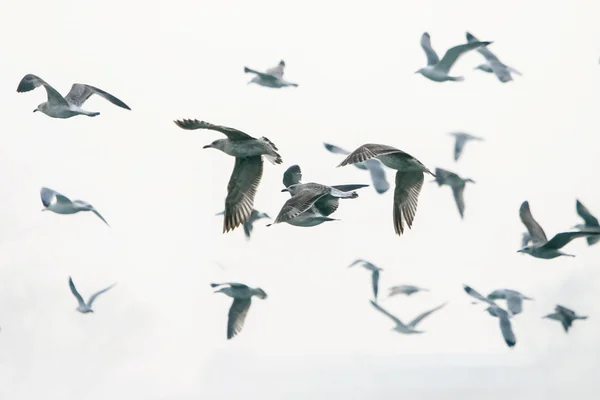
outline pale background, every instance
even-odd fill
[[[122,400],[253,399],[490,399],[597,399],[598,392],[600,309],[598,246],[590,248],[581,239],[565,248],[578,257],[541,260],[517,253],[524,228],[518,218],[519,203],[529,199],[533,214],[550,236],[579,222],[575,209],[576,197],[600,217],[600,194],[597,177],[600,86],[598,5],[592,1],[451,1],[371,2],[191,1],[144,2],[59,0],[6,2],[0,21],[2,40],[0,87],[0,180],[0,399]],[[256,223],[253,239],[247,242],[241,229],[223,236],[221,211],[234,160],[219,151],[200,149],[222,135],[216,132],[180,130],[172,119],[197,118],[270,138],[279,147],[284,165],[266,165],[254,206],[275,216],[289,194],[280,192],[282,172],[298,162],[306,180],[328,184],[371,183],[368,174],[353,167],[335,168],[342,158],[324,151],[323,140],[351,150],[366,142],[390,144],[410,153],[430,168],[443,167],[478,181],[466,188],[466,217],[461,222],[449,188],[426,183],[421,194],[414,228],[400,238],[393,233],[392,190],[378,196],[372,188],[361,189],[359,199],[343,201],[335,217],[343,220],[311,228]],[[494,40],[491,50],[525,75],[507,84],[474,68],[483,58],[475,52],[460,59],[452,73],[466,77],[465,82],[439,84],[413,73],[427,63],[418,39],[427,30],[440,57],[451,46],[464,42],[467,29],[481,40]],[[16,85],[27,72],[39,75],[64,95],[75,81],[100,87],[125,101],[133,111],[122,110],[95,96],[84,106],[102,114],[95,118],[54,119],[31,111],[47,97],[43,89],[18,95]],[[357,257],[380,265],[382,298],[391,284],[410,283],[430,288],[433,292],[381,301],[392,312],[406,319],[448,300],[448,306],[422,322],[423,335],[403,336],[391,331],[394,323],[372,309],[369,271],[346,268]],[[485,293],[497,288],[513,288],[535,298],[513,322],[518,344],[511,350],[504,344],[496,321],[461,290],[464,282]],[[231,300],[208,287],[213,281],[238,281],[263,288],[270,298],[254,301],[241,335],[226,341],[226,317]],[[39,187],[45,186],[95,205],[113,227],[108,228],[90,212],[69,216],[40,212]],[[247,84],[244,65],[264,71],[282,59],[287,63],[285,78],[301,86],[277,90]],[[95,314],[81,315],[67,284],[70,274],[84,297],[116,281],[118,285],[96,301]],[[540,319],[559,303],[591,317],[565,334],[558,322]],[[445,134],[460,129],[485,138],[486,142],[468,144],[458,164],[452,160],[453,139]]]

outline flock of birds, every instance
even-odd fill
[[[433,172],[415,157],[395,147],[384,144],[366,143],[351,152],[329,143],[324,143],[328,151],[345,157],[337,167],[352,165],[370,173],[372,184],[377,193],[382,194],[389,190],[386,167],[395,171],[392,221],[396,235],[402,235],[414,224],[419,195],[424,183],[425,174],[431,175],[439,186],[447,185],[451,188],[460,216],[464,218],[465,208],[464,191],[467,183],[476,183],[471,179],[462,177],[450,171],[435,167]],[[256,138],[240,130],[195,119],[174,120],[176,126],[186,130],[209,130],[219,132],[226,136],[202,147],[216,149],[236,159],[228,185],[224,211],[218,214],[224,217],[223,234],[242,226],[247,238],[251,237],[254,223],[261,219],[270,219],[269,215],[254,209],[254,200],[262,177],[264,158],[274,165],[284,163],[275,143],[265,137]],[[336,219],[329,217],[338,209],[340,199],[355,199],[359,196],[357,190],[369,186],[365,184],[347,184],[331,186],[313,182],[303,183],[300,166],[292,165],[283,173],[283,191],[290,194],[273,222],[267,226],[283,223],[301,227],[313,227]],[[561,256],[573,256],[560,250],[575,238],[586,237],[590,246],[600,241],[600,223],[578,199],[575,208],[584,221],[571,231],[558,233],[548,241],[543,230],[533,217],[528,202],[523,201],[518,214],[527,231],[523,236],[520,252],[541,259],[550,259]],[[474,49],[484,57],[486,62],[474,68],[494,75],[503,83],[512,81],[512,74],[521,75],[518,71],[501,62],[488,48],[492,41],[480,41],[467,31],[466,42],[450,48],[441,59],[432,48],[430,35],[424,32],[420,43],[426,55],[427,65],[415,72],[434,82],[462,81],[465,77],[449,75],[451,69],[461,55]],[[47,91],[47,101],[38,105],[35,110],[54,118],[69,118],[79,115],[94,117],[100,112],[85,111],[82,107],[89,98],[95,94],[122,108],[130,110],[129,106],[114,96],[91,85],[75,83],[67,95],[63,96],[44,80],[33,74],[26,74],[16,88],[19,93],[31,91],[41,86]],[[516,340],[510,320],[523,311],[523,300],[533,300],[514,290],[498,288],[485,297],[468,285],[464,285],[465,292],[477,300],[473,304],[485,304],[490,315],[498,318],[503,337],[509,347],[515,346]],[[241,283],[211,283],[216,291],[232,298],[227,327],[228,340],[241,332],[253,298],[267,299],[267,293],[260,288],[253,288]],[[425,318],[446,305],[445,303],[421,314],[406,324],[378,304],[378,292],[380,268],[367,261],[359,259],[349,266],[360,265],[372,273],[373,307],[394,321],[396,332],[408,334],[422,333],[416,326]],[[109,224],[92,205],[82,200],[72,200],[52,189],[43,187],[40,194],[44,209],[60,214],[73,214],[83,211],[91,211],[107,225]],[[285,65],[283,59],[278,65],[263,72],[245,67],[243,72],[255,75],[249,82],[268,88],[299,87],[283,78]],[[559,321],[567,332],[574,320],[588,318],[558,304],[553,312],[543,317]],[[92,313],[92,305],[98,296],[112,288],[114,284],[92,295],[86,304],[69,276],[69,286],[78,303],[77,312]],[[454,132],[454,160],[458,161],[467,143],[484,139],[462,132]],[[389,296],[404,295],[409,296],[427,289],[411,285],[401,285],[390,288]],[[502,308],[496,300],[504,300],[508,306]]]

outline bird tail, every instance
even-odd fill
[[[461,81],[464,81],[465,78],[462,76],[457,76],[459,77],[454,77],[450,80],[459,82]]]
[[[273,154],[265,154],[265,157],[273,164],[282,164],[282,160],[281,156],[277,153],[278,149],[274,143],[264,136],[260,139],[267,143],[271,146],[273,150]]]
[[[576,316],[576,319],[585,320],[589,317],[587,316]]]

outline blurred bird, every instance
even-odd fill
[[[371,263],[367,261],[360,259],[356,259],[353,263],[349,265],[349,268],[354,266],[358,264],[359,265],[372,272],[372,285],[374,300],[377,301],[378,297],[379,277],[380,273],[383,269],[378,267]]]
[[[45,208],[42,209],[43,212],[48,210],[60,214],[74,214],[83,211],[91,211],[103,221],[106,225],[110,227],[106,220],[102,216],[92,205],[82,200],[71,200],[65,196],[51,189],[42,186],[40,193],[42,202]]]
[[[437,182],[439,186],[446,185],[451,187],[453,192],[454,198],[461,218],[464,218],[464,211],[465,207],[464,198],[464,190],[467,182],[474,183],[476,182],[469,178],[464,179],[455,173],[440,168],[436,168],[435,171],[436,178],[435,178],[434,182]]]
[[[254,295],[262,299],[266,299],[267,295],[261,288],[251,288],[244,284],[228,282],[229,283],[211,283],[212,288],[224,286],[214,293],[222,293],[234,299],[229,311],[227,330],[227,338],[228,340],[240,333],[244,325],[245,319],[251,304],[251,299]]]
[[[466,133],[462,132],[452,132],[448,134],[455,137],[454,158],[455,161],[458,161],[463,151],[465,144],[469,141],[483,141],[483,138]]]
[[[596,231],[600,232],[600,225],[597,218],[593,216],[587,208],[578,200],[576,200],[576,210],[579,216],[584,220],[584,224],[579,224],[574,227],[575,229],[589,231]],[[586,239],[589,246],[590,246],[600,241],[600,236],[587,236]]]
[[[515,69],[504,64],[486,47],[481,47],[476,50],[486,59],[486,63],[480,65],[475,68],[488,73],[493,73],[501,82],[505,83],[513,80],[511,74],[511,72],[521,76],[523,75]],[[466,36],[468,43],[479,43],[480,41],[467,31]]]
[[[419,315],[411,321],[408,325],[404,324],[401,320],[384,309],[379,305],[375,302],[371,300],[371,304],[379,311],[394,321],[396,325],[393,329],[394,331],[405,334],[416,334],[425,333],[425,331],[417,330],[415,329],[418,324],[425,318],[431,314],[445,306],[448,303],[444,303],[434,308]]]
[[[555,312],[547,315],[541,318],[551,319],[560,321],[566,333],[568,333],[569,328],[571,327],[574,320],[586,320],[589,316],[578,316],[574,311],[560,305],[555,306]]]
[[[247,83],[255,83],[261,86],[272,88],[279,88],[291,86],[292,87],[297,87],[298,84],[289,82],[283,79],[284,70],[285,66],[285,63],[282,59],[277,66],[268,69],[264,72],[260,72],[249,68],[244,66],[244,73],[252,73],[256,75],[253,79]]]
[[[107,291],[117,284],[116,283],[106,288],[95,293],[91,296],[86,304],[82,297],[77,290],[73,282],[71,277],[69,277],[69,286],[72,293],[78,301],[78,306],[76,310],[82,313],[93,313],[92,307],[93,303],[98,296],[103,293]]]

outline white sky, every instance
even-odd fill
[[[418,399],[536,399],[593,398],[598,389],[600,310],[598,246],[589,248],[583,239],[565,248],[578,256],[547,261],[516,253],[523,230],[517,208],[525,199],[549,236],[580,222],[575,212],[576,197],[600,217],[600,192],[597,185],[599,54],[598,4],[591,2],[506,1],[502,3],[474,1],[363,2],[195,1],[142,2],[57,0],[12,2],[0,16],[2,47],[0,86],[0,174],[4,189],[0,193],[0,400],[192,399],[398,399],[403,391]],[[334,216],[343,220],[309,228],[257,223],[252,241],[246,241],[241,229],[223,236],[221,211],[234,160],[220,152],[200,149],[222,135],[215,132],[180,130],[171,120],[194,117],[269,138],[279,147],[284,165],[267,164],[254,206],[275,216],[289,194],[280,192],[282,174],[289,165],[300,164],[306,180],[328,184],[371,183],[368,174],[353,167],[334,168],[342,159],[324,150],[323,140],[351,150],[366,142],[390,144],[410,153],[430,168],[444,167],[477,181],[465,189],[466,217],[461,222],[449,188],[424,184],[414,227],[400,238],[393,234],[392,191],[378,196],[372,188],[361,189],[359,199],[344,201]],[[413,73],[427,62],[418,39],[427,30],[440,57],[450,47],[465,41],[465,30],[486,41],[502,61],[524,73],[508,85],[473,68],[483,60],[476,52],[461,58],[452,73],[466,77],[465,82],[438,84]],[[18,81],[27,73],[37,74],[65,95],[73,82],[88,83],[112,93],[133,108],[127,112],[95,96],[84,106],[101,113],[97,118],[54,119],[31,111],[46,98],[45,91],[16,94]],[[382,267],[381,293],[393,284],[410,283],[430,288],[433,292],[381,302],[388,310],[406,320],[447,300],[449,305],[422,322],[423,335],[403,336],[391,331],[393,323],[372,309],[369,271],[346,268],[356,258],[365,258]],[[484,293],[507,286],[535,298],[513,322],[518,344],[511,350],[503,342],[497,324],[461,290],[464,282]],[[230,342],[225,337],[229,299],[208,287],[213,281],[238,281],[263,288],[270,298],[254,301],[242,333]],[[39,190],[42,185],[94,204],[112,226],[107,227],[91,213],[64,216],[40,212]],[[287,63],[285,77],[300,87],[276,90],[249,85],[242,66],[263,70],[282,59]],[[84,296],[117,281],[118,285],[96,301],[95,314],[81,315],[67,286],[70,274]],[[559,303],[591,317],[565,335],[559,323],[540,319]],[[452,160],[453,140],[445,134],[458,129],[485,137],[485,142],[468,144],[459,163]]]

